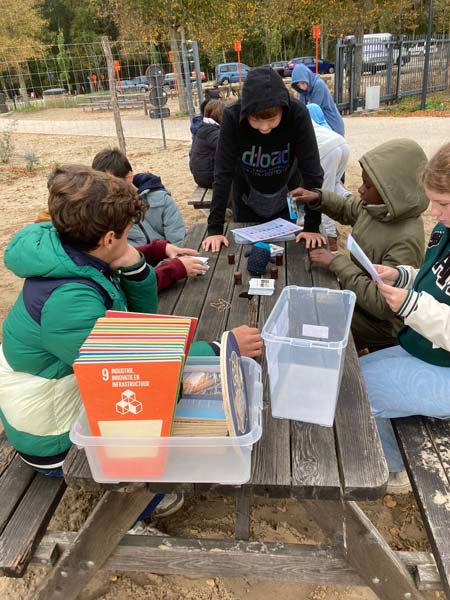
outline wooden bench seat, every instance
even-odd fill
[[[63,478],[51,478],[39,474],[21,460],[6,438],[5,434],[1,431],[0,436],[0,576],[22,577],[28,564],[32,558],[35,550],[45,533],[49,522],[64,492],[66,485]]]
[[[197,186],[194,191],[191,198],[187,203],[192,206],[196,209],[210,209],[212,198],[212,189],[203,187]]]
[[[446,598],[450,598],[450,420],[444,420],[415,416],[392,421],[417,503],[426,529],[441,581],[436,581],[436,587],[428,587],[428,589],[444,589]],[[423,564],[417,571],[417,578],[427,578],[429,570],[433,568]]]

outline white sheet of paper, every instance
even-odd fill
[[[371,276],[377,283],[383,283],[380,277],[374,267],[372,263],[364,252],[354,239],[350,234],[347,240],[347,247],[350,252],[357,260],[361,265]]]

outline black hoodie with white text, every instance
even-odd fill
[[[280,75],[270,67],[259,67],[250,70],[243,87],[242,98],[225,109],[222,120],[218,145],[216,153],[213,194],[210,214],[208,220],[208,235],[222,235],[225,215],[231,184],[236,188],[245,185],[265,194],[272,194],[282,189],[286,185],[291,189],[300,186],[310,189],[320,187],[324,179],[315,134],[308,110],[302,103],[291,97]],[[283,108],[281,123],[267,134],[263,134],[249,125],[247,117],[257,111],[278,106]],[[305,206],[305,218],[304,231],[319,232],[321,216]],[[236,192],[235,188],[234,198],[236,203]]]

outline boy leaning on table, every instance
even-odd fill
[[[132,225],[140,220],[147,209],[146,202],[139,195],[135,187],[125,181],[85,166],[70,165],[55,168],[48,180],[48,204],[51,222],[32,223],[17,233],[7,247],[4,257],[5,265],[16,275],[24,279],[23,289],[3,323],[3,342],[0,348],[0,416],[8,439],[24,461],[44,475],[61,477],[63,461],[70,447],[69,431],[80,410],[81,401],[72,366],[80,348],[96,321],[108,309],[153,313],[157,311],[157,293],[155,273],[138,250],[128,243],[127,235]],[[243,355],[255,357],[262,353],[262,341],[258,330],[244,325],[233,330]],[[219,351],[217,345],[202,341],[192,344],[191,355],[213,355]],[[168,495],[158,516],[167,515],[182,504],[182,499]],[[163,496],[153,499],[151,508],[156,507]]]

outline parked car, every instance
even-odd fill
[[[119,90],[124,92],[127,91],[139,91],[143,92],[148,91],[149,87],[148,81],[146,76],[138,76],[131,79],[125,79],[121,80],[119,86]]]
[[[270,63],[270,66],[275,70],[283,77],[285,76],[285,72],[288,66],[288,61],[278,61]]]
[[[163,89],[167,92],[171,90],[176,88],[175,81],[175,74],[172,72],[164,74]],[[191,83],[195,83],[196,81],[195,71],[192,71],[191,76]],[[201,81],[206,81],[206,76],[204,72],[200,72],[200,77]]]
[[[230,83],[234,83],[239,82],[239,77],[238,62],[232,62],[219,64],[215,67],[216,80],[217,85],[226,85]],[[241,76],[242,80],[245,80],[250,67],[244,63],[240,63],[240,68]]]
[[[43,90],[42,94],[44,98],[50,96],[64,96],[68,93],[66,89],[64,88],[51,88],[49,89]]]
[[[409,53],[412,55],[419,55],[424,56],[425,54],[426,49],[426,45],[425,41],[420,41],[414,45],[409,48]],[[430,46],[430,54],[435,54],[438,50],[438,46],[435,42],[431,41]]]
[[[316,60],[314,56],[305,56],[291,59],[288,63],[287,67],[285,70],[284,76],[291,76],[293,70],[297,64],[304,64],[308,68],[315,74],[316,68]],[[329,74],[334,73],[335,69],[335,64],[329,61],[322,59],[318,59],[318,70],[319,74]]]

